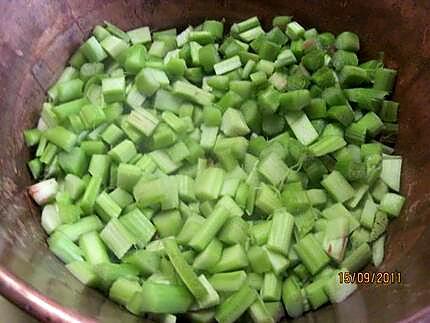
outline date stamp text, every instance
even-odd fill
[[[339,284],[374,284],[383,285],[400,284],[402,281],[401,272],[339,272],[338,274]]]

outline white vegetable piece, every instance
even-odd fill
[[[61,219],[59,215],[58,209],[56,204],[48,204],[43,207],[41,218],[41,222],[42,226],[47,233],[47,234],[51,234],[61,223]]]
[[[46,180],[30,186],[28,190],[30,195],[33,199],[38,205],[43,205],[47,203],[53,198],[54,198],[58,190],[58,185],[57,181],[53,178]]]

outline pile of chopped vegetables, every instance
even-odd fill
[[[398,131],[397,118],[399,103],[389,100],[397,71],[384,67],[382,59],[358,62],[359,38],[354,32],[344,32],[336,36],[328,32],[320,33],[314,28],[306,30],[286,15],[273,18],[273,28],[266,32],[256,16],[234,24],[224,37],[224,22],[207,20],[197,27],[190,26],[178,34],[176,29],[151,32],[147,26],[125,32],[110,23],[96,26],[91,37],[75,52],[61,76],[48,92],[37,128],[25,131],[25,143],[35,148],[35,158],[27,163],[37,183],[28,190],[36,202],[43,207],[41,223],[47,233],[49,248],[83,284],[100,289],[132,313],[172,322],[182,314],[191,322],[234,322],[240,318],[257,323],[279,321],[283,316],[298,317],[325,304],[341,302],[356,289],[357,285],[341,283],[338,278],[339,271],[357,272],[371,262],[377,267],[383,260],[387,224],[399,215],[405,200],[399,193],[402,158],[393,154],[393,145]]]

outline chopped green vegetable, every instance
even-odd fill
[[[395,138],[401,129],[398,124],[399,104],[391,99],[397,71],[384,65],[381,59],[361,62],[359,36],[349,30],[336,35],[313,28],[307,29],[289,16],[274,16],[272,29],[266,31],[256,16],[232,24],[231,30],[225,30],[224,21],[208,20],[180,31],[175,28],[153,32],[146,26],[124,31],[108,22],[94,27],[92,34],[71,57],[67,66],[50,89],[36,128],[24,131],[23,140],[35,153],[27,164],[32,176],[39,181],[27,190],[36,203],[42,207],[41,223],[48,236],[48,246],[78,280],[86,285],[97,288],[133,313],[152,320],[172,323],[182,319],[194,322],[279,322],[286,314],[296,318],[329,302],[341,302],[356,289],[357,285],[340,282],[347,272],[359,271],[371,261],[378,267],[383,261],[386,232],[389,222],[399,216],[406,200],[400,193],[402,158],[394,154]]]

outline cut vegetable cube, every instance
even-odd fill
[[[211,200],[216,199],[219,195],[221,191],[222,186],[224,179],[224,171],[219,168],[211,167],[202,171],[197,177],[195,183],[195,193],[196,197],[200,200]]]
[[[331,174],[324,178],[321,183],[324,188],[339,202],[344,202],[348,200],[353,197],[355,192],[353,188],[339,172],[333,171]]]
[[[105,242],[109,249],[114,253],[117,258],[121,259],[124,255],[132,246],[135,240],[131,233],[126,229],[118,219],[112,218],[101,232],[100,235],[101,239]]]
[[[386,193],[382,199],[379,206],[379,210],[380,210],[394,217],[397,217],[400,213],[402,208],[405,201],[405,199],[403,196],[393,193]]]

